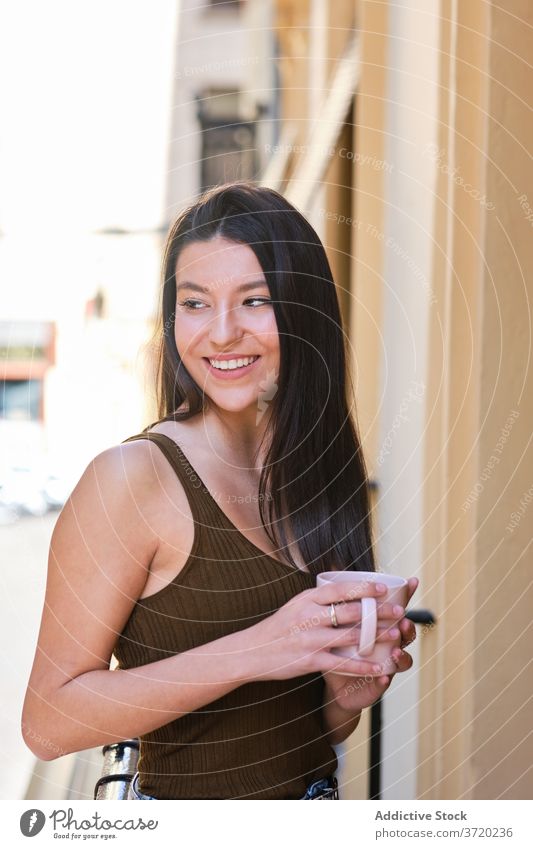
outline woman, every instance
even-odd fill
[[[346,358],[337,295],[324,248],[309,222],[277,192],[241,182],[216,187],[182,213],[168,235],[164,261],[159,372],[160,419],[147,429],[97,456],[85,471],[58,520],[51,543],[47,590],[38,644],[21,720],[25,741],[43,759],[133,737],[141,738],[139,771],[132,789],[133,798],[160,799],[185,798],[335,798],[336,745],[354,731],[361,713],[389,687],[391,676],[380,676],[369,662],[339,659],[330,649],[356,642],[362,592],[342,584],[316,588],[316,574],[330,569],[374,569],[365,468],[346,392]],[[379,639],[414,640],[414,628],[400,608],[379,604]],[[394,649],[397,671],[407,670],[413,662],[407,652]],[[119,668],[108,669],[114,653]],[[410,596],[418,582],[410,579]]]

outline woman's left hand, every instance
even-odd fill
[[[324,672],[323,676],[326,685],[324,695],[324,704],[335,702],[338,707],[347,712],[354,714],[371,705],[387,690],[394,676],[398,672],[403,672],[411,668],[413,661],[411,656],[403,647],[413,642],[416,637],[416,629],[414,623],[404,617],[398,624],[401,636],[401,642],[400,647],[395,647],[391,653],[396,667],[396,672],[391,674],[372,678],[353,677],[351,680],[345,676],[334,672]],[[418,586],[418,579],[414,577],[408,580],[408,594],[407,605]]]

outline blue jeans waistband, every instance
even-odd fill
[[[128,795],[128,799],[155,800],[156,800],[156,797],[144,794],[140,790],[138,786],[139,772],[136,772],[131,782]]]
[[[334,775],[329,777],[315,781],[309,785],[304,796],[300,798],[306,800],[332,800],[339,799],[338,790],[338,782]],[[138,786],[139,773],[136,772],[131,782],[129,790],[128,799],[141,800],[157,800],[157,797],[150,796],[141,792]]]

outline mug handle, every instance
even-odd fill
[[[367,656],[373,651],[376,638],[377,628],[377,607],[375,598],[371,597],[363,597],[361,600],[361,622],[359,646],[357,651],[360,656]]]

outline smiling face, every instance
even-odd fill
[[[265,276],[256,256],[250,247],[218,236],[208,241],[190,243],[180,253],[176,267],[176,289],[175,336],[177,349],[183,363],[190,375],[217,407],[228,412],[261,411],[261,398],[270,399],[279,371],[279,340],[276,321]]]

